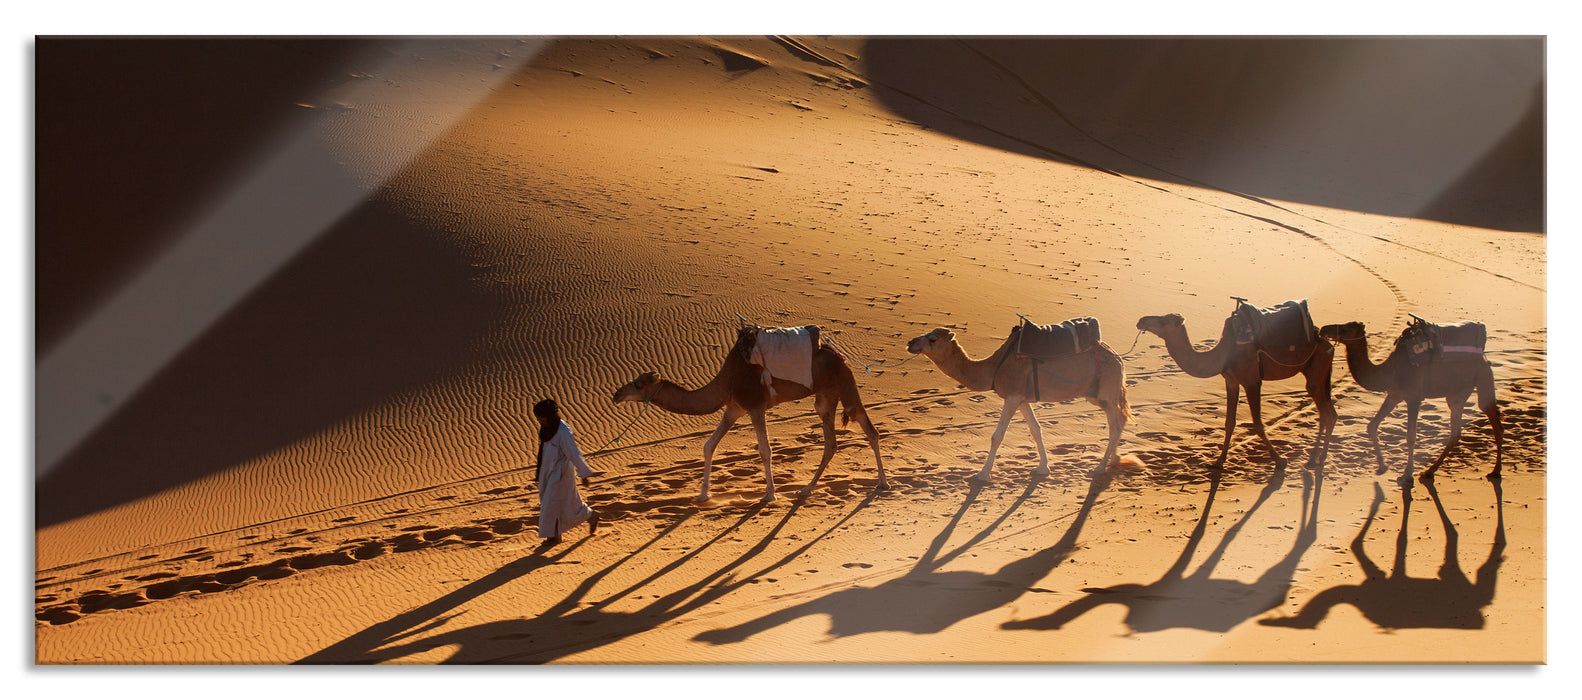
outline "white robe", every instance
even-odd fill
[[[538,476],[538,486],[541,503],[539,518],[539,536],[543,538],[555,537],[587,521],[592,512],[577,490],[577,478],[591,477],[592,473],[578,447],[571,426],[563,419],[555,436],[544,445]]]

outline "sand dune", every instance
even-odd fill
[[[769,663],[1442,662],[1543,663],[1546,637],[1547,257],[1532,101],[1544,78],[1533,41],[1224,42],[731,38],[569,38],[552,42],[179,355],[36,484],[36,650],[39,663]],[[378,179],[390,156],[380,134],[426,120],[423,106],[326,102],[340,83],[368,80],[377,42],[223,41],[188,44],[40,40],[39,85],[39,120],[39,356],[180,229],[185,211],[266,131],[312,111],[326,152],[353,177]],[[1491,485],[1493,437],[1477,411],[1435,488],[1402,489],[1404,409],[1380,431],[1391,475],[1379,476],[1364,427],[1381,401],[1335,365],[1339,425],[1324,469],[1300,471],[1318,422],[1299,380],[1265,384],[1262,409],[1272,442],[1294,465],[1279,473],[1243,418],[1223,473],[1207,471],[1223,435],[1224,382],[1187,377],[1137,318],[1179,312],[1198,348],[1216,342],[1235,295],[1265,306],[1306,298],[1317,324],[1364,321],[1377,360],[1413,313],[1438,321],[1483,320],[1507,428],[1504,481]],[[873,457],[859,429],[839,430],[837,455],[812,495],[799,499],[822,450],[811,401],[769,412],[779,501],[762,506],[763,470],[746,420],[719,447],[713,499],[695,504],[704,441],[718,420],[611,402],[612,391],[647,370],[692,387],[714,377],[741,318],[766,326],[817,324],[839,344],[876,426],[893,489],[876,493]],[[1013,420],[989,486],[973,486],[1003,405],[993,393],[963,388],[905,345],[936,326],[953,329],[969,355],[988,356],[1017,324],[1020,313],[1042,324],[1092,315],[1125,363],[1133,415],[1122,449],[1142,462],[1090,480],[1107,438],[1102,413],[1086,402],[1039,405],[1052,474],[1033,479],[1038,456],[1021,422]],[[609,526],[549,549],[536,539],[531,403],[549,395],[561,402],[599,476],[585,494]],[[1305,135],[1316,85],[1337,90],[1354,122],[1390,126],[1348,146],[1343,129]],[[86,163],[83,138],[145,122],[177,134]],[[1432,401],[1419,425],[1419,461],[1437,452],[1450,431],[1443,401]],[[195,110],[242,92],[259,106],[202,112],[204,127],[236,136],[182,133]],[[1453,111],[1440,101],[1493,84],[1488,114]],[[1402,97],[1390,87],[1413,67],[1443,78]],[[1340,89],[1381,60],[1395,67],[1354,92]],[[236,80],[237,65],[268,72],[264,90]],[[116,93],[122,74],[148,85]]]

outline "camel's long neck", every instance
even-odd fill
[[[1183,372],[1193,377],[1202,378],[1217,376],[1225,371],[1232,342],[1225,333],[1212,349],[1200,352],[1193,347],[1184,325],[1176,325],[1159,334],[1166,344],[1167,351]]]
[[[723,369],[707,384],[695,390],[690,390],[668,380],[660,380],[648,399],[651,403],[669,412],[690,415],[707,415],[722,409],[730,398],[727,372]]]
[[[1349,370],[1354,379],[1364,388],[1370,391],[1383,392],[1390,389],[1386,367],[1388,360],[1384,363],[1374,364],[1369,357],[1366,338],[1340,340],[1345,349],[1345,353]]]
[[[994,388],[994,375],[1000,365],[1003,355],[1009,351],[1009,344],[1004,345],[996,352],[990,356],[981,360],[974,360],[968,356],[957,342],[951,341],[942,351],[929,356],[943,373],[970,389],[977,391],[988,391]]]

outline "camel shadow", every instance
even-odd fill
[[[1317,594],[1294,616],[1260,620],[1263,625],[1315,630],[1333,607],[1349,603],[1377,626],[1386,630],[1430,628],[1447,629],[1482,629],[1486,621],[1481,610],[1492,602],[1498,573],[1506,543],[1504,530],[1502,484],[1495,480],[1492,484],[1496,498],[1496,533],[1487,560],[1478,568],[1476,581],[1471,581],[1461,569],[1458,558],[1459,535],[1445,510],[1435,486],[1430,482],[1424,484],[1433,500],[1446,534],[1444,560],[1436,578],[1411,578],[1406,573],[1409,541],[1410,489],[1402,489],[1402,519],[1391,573],[1387,574],[1370,559],[1364,550],[1365,538],[1385,498],[1383,490],[1375,483],[1375,497],[1363,526],[1350,545],[1364,576],[1363,583],[1331,587]]]
[[[742,642],[756,634],[810,615],[826,615],[830,622],[828,634],[834,639],[872,632],[895,631],[917,634],[936,634],[961,621],[1011,603],[1030,590],[1044,592],[1033,586],[1059,565],[1075,549],[1079,534],[1095,503],[1108,484],[1108,478],[1102,477],[1091,481],[1088,494],[1063,537],[1057,543],[1026,558],[1009,563],[994,573],[963,571],[942,572],[938,569],[984,540],[1030,497],[1040,480],[1036,478],[1002,516],[943,557],[940,553],[982,488],[974,484],[958,512],[934,540],[918,563],[907,574],[872,587],[847,588],[734,626],[707,631],[696,635],[693,640],[718,645]]]
[[[1087,595],[1043,617],[1004,623],[1002,629],[1057,630],[1095,608],[1111,603],[1128,607],[1125,622],[1131,633],[1160,631],[1177,628],[1189,628],[1223,633],[1258,614],[1272,610],[1284,602],[1302,555],[1317,540],[1318,504],[1323,472],[1319,471],[1311,475],[1303,471],[1302,511],[1299,532],[1287,554],[1251,584],[1232,579],[1215,579],[1212,575],[1230,544],[1254,514],[1284,483],[1284,472],[1277,472],[1242,518],[1225,533],[1214,550],[1192,574],[1184,575],[1198,546],[1202,543],[1220,482],[1219,475],[1214,475],[1202,515],[1185,548],[1169,570],[1157,582],[1084,589]]]
[[[673,522],[647,543],[589,577],[558,602],[533,617],[485,623],[414,640],[420,633],[438,628],[455,615],[445,616],[450,610],[533,569],[515,562],[430,604],[374,626],[297,663],[382,663],[452,645],[457,650],[440,664],[481,664],[490,663],[541,664],[605,645],[680,618],[714,602],[793,561],[849,521],[874,501],[876,494],[871,494],[831,527],[779,559],[750,574],[737,575],[739,569],[764,552],[804,503],[801,497],[760,540],[737,557],[686,586],[669,590],[635,611],[614,611],[609,609],[722,542],[763,511],[763,505],[753,505],[740,518],[706,542],[622,590],[591,603],[585,601],[597,583],[676,530],[692,513]]]

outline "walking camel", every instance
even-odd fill
[[[1280,470],[1286,469],[1287,463],[1268,438],[1261,415],[1261,389],[1263,381],[1287,379],[1302,373],[1308,392],[1319,412],[1319,431],[1307,463],[1309,467],[1322,466],[1337,417],[1331,393],[1331,380],[1334,352],[1333,345],[1318,336],[1316,329],[1304,336],[1310,339],[1281,353],[1281,362],[1254,342],[1239,339],[1239,323],[1236,312],[1226,320],[1221,336],[1213,348],[1199,353],[1191,343],[1181,315],[1172,313],[1160,316],[1145,316],[1137,322],[1137,329],[1153,333],[1164,340],[1168,354],[1187,375],[1199,378],[1222,376],[1227,394],[1225,436],[1220,452],[1210,468],[1216,470],[1222,467],[1227,458],[1235,427],[1239,394],[1245,390],[1255,432],[1268,449]]]
[[[703,446],[703,477],[697,502],[708,501],[714,450],[727,431],[744,415],[749,415],[756,432],[759,451],[764,466],[765,492],[761,500],[766,503],[776,499],[771,467],[772,456],[765,425],[765,411],[772,406],[813,396],[815,409],[822,423],[824,451],[820,464],[801,495],[809,494],[836,452],[834,420],[837,404],[843,406],[842,427],[855,419],[862,428],[874,453],[878,471],[877,491],[888,487],[879,447],[879,435],[866,413],[852,373],[839,353],[827,346],[818,346],[812,357],[812,388],[776,377],[772,382],[772,393],[762,382],[762,369],[747,362],[757,327],[743,327],[716,376],[699,389],[688,389],[648,371],[615,391],[613,402],[646,402],[673,413],[688,415],[706,415],[725,409],[721,421]]]
[[[991,356],[978,360],[971,359],[957,341],[954,333],[944,328],[937,328],[910,341],[907,351],[926,356],[946,375],[973,391],[992,391],[1004,400],[999,422],[993,435],[984,467],[971,479],[989,484],[996,455],[1012,417],[1019,411],[1024,416],[1038,450],[1040,463],[1033,473],[1037,477],[1049,474],[1048,457],[1040,427],[1032,406],[1036,402],[1062,402],[1083,398],[1103,409],[1108,422],[1109,440],[1103,459],[1089,474],[1097,478],[1116,460],[1119,438],[1130,416],[1124,381],[1124,368],[1118,355],[1102,343],[1095,343],[1086,350],[1050,359],[1035,359],[1016,352],[1018,328]]]
[[[1500,480],[1502,467],[1503,431],[1491,366],[1482,353],[1481,343],[1476,349],[1450,347],[1419,364],[1412,362],[1410,345],[1400,342],[1382,363],[1375,364],[1369,359],[1365,327],[1359,322],[1324,326],[1319,334],[1344,345],[1348,367],[1354,379],[1366,390],[1386,393],[1383,403],[1368,425],[1367,434],[1374,447],[1380,476],[1388,472],[1377,436],[1382,419],[1404,400],[1407,405],[1407,462],[1399,481],[1403,486],[1411,484],[1414,462],[1416,429],[1420,403],[1428,398],[1445,398],[1450,411],[1450,437],[1439,456],[1418,478],[1426,483],[1432,480],[1436,471],[1457,445],[1461,433],[1463,407],[1473,391],[1477,391],[1479,407],[1489,419],[1495,440],[1496,458],[1494,469],[1486,477],[1491,480]],[[1481,323],[1465,322],[1457,325],[1479,338],[1487,336]]]

